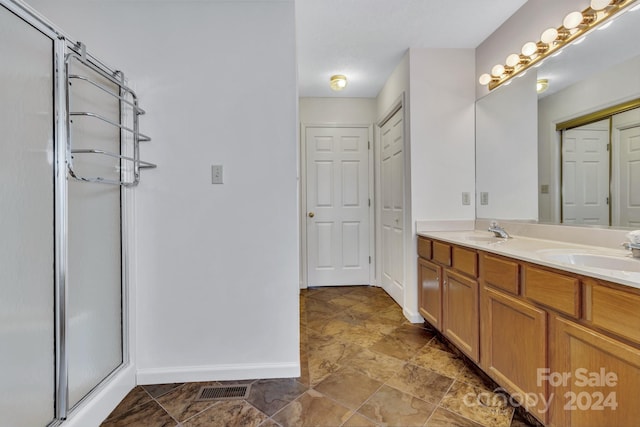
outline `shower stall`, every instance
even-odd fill
[[[139,107],[137,96],[128,86],[123,72],[113,69],[87,52],[83,44],[72,40],[19,0],[0,0],[0,242],[0,426],[27,427],[58,425],[129,363],[127,316],[133,189],[140,180],[141,170],[156,165],[140,160],[139,144],[151,139],[139,132],[138,119],[145,112]]]

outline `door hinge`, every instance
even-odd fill
[[[606,146],[606,150],[609,151],[610,151],[610,144],[607,144]]]
[[[607,197],[606,200],[606,204],[609,205],[609,197]]]
[[[368,141],[368,148],[370,151],[371,147],[371,143],[372,142]]]
[[[371,207],[371,200],[369,197],[368,202],[368,206]]]
[[[368,257],[369,263],[370,264],[371,264],[371,260],[372,262],[371,257],[371,256]]]

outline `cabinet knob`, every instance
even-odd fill
[[[308,215],[308,217],[313,218],[315,216],[314,212],[309,212]]]

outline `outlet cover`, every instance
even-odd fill
[[[480,204],[483,205],[488,205],[489,203],[489,193],[487,192],[481,192],[480,195]]]

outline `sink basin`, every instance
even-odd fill
[[[539,251],[541,258],[548,261],[555,262],[563,264],[610,270],[633,272],[640,272],[640,260],[635,259],[622,256],[613,256],[601,254],[562,251]]]

